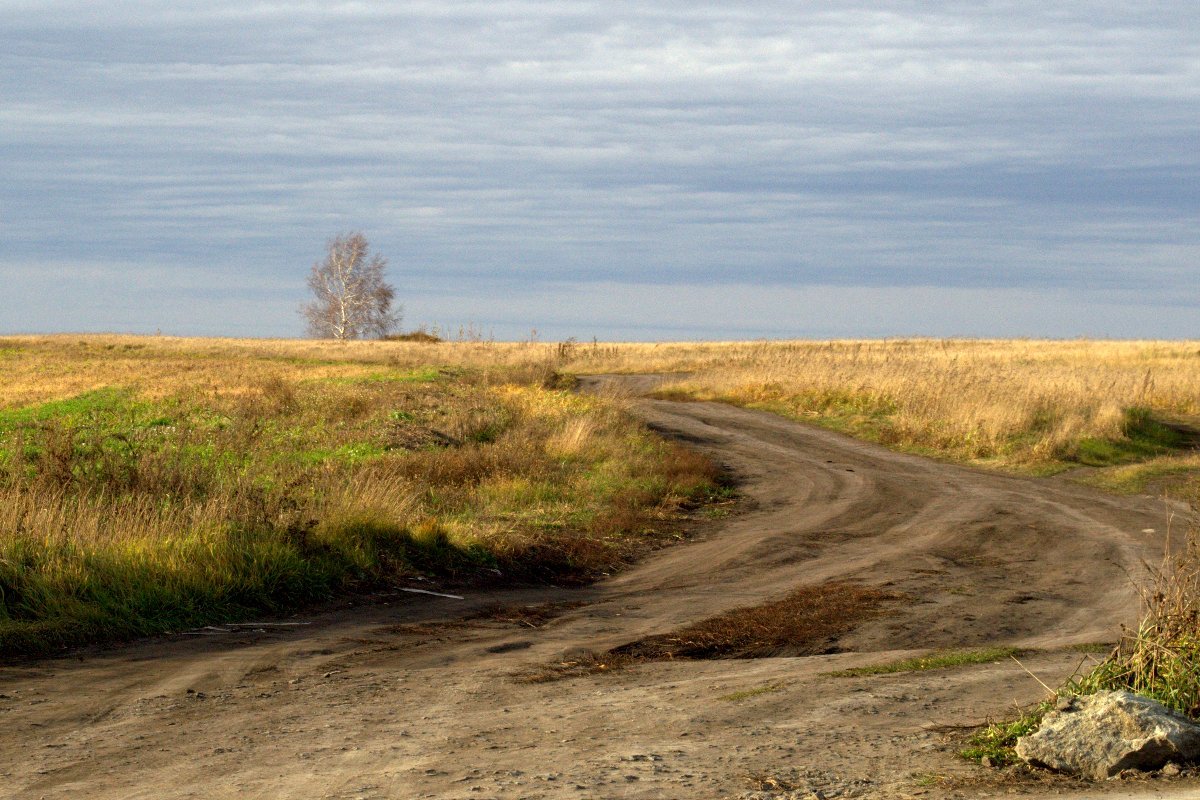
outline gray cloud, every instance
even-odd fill
[[[170,3],[140,3],[132,11],[91,3],[1,3],[0,49],[0,269],[23,312],[0,311],[0,329],[62,327],[145,328],[137,302],[115,300],[94,313],[82,288],[68,317],[55,314],[72,281],[50,294],[29,265],[53,264],[57,274],[108,263],[104,286],[121,271],[155,276],[148,288],[172,317],[151,327],[206,332],[219,319],[229,334],[297,333],[303,273],[332,233],[360,227],[393,263],[393,279],[444,323],[453,312],[441,299],[486,286],[483,310],[497,325],[520,326],[513,316],[545,317],[528,297],[574,308],[564,297],[587,295],[595,335],[629,329],[619,306],[587,286],[673,287],[697,305],[698,336],[764,328],[698,313],[705,286],[812,300],[814,290],[892,292],[898,311],[878,333],[918,331],[925,318],[902,299],[932,286],[945,289],[944,301],[984,298],[1047,309],[1048,319],[1012,312],[1002,327],[1011,334],[1054,334],[1056,306],[1028,299],[1088,292],[1090,308],[1171,307],[1141,334],[1130,316],[1126,335],[1195,335],[1200,317],[1179,300],[1193,297],[1200,237],[1200,57],[1194,5],[1175,1],[1129,13],[1098,3],[898,3],[883,13],[852,4],[610,2],[213,3],[187,10]],[[204,311],[196,294],[207,282],[261,310],[246,317]],[[854,333],[833,322],[806,335]],[[468,292],[459,298],[464,316],[476,313]]]

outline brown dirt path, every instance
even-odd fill
[[[829,670],[893,660],[932,648],[1007,644],[1038,649],[1023,664],[1052,686],[1070,674],[1083,657],[1067,646],[1114,639],[1120,623],[1134,621],[1138,605],[1131,580],[1160,555],[1168,508],[1151,498],[1117,498],[1060,483],[1001,476],[917,458],[761,413],[713,404],[642,401],[636,407],[652,426],[711,454],[732,470],[746,499],[739,514],[704,524],[695,540],[659,552],[616,577],[584,590],[545,589],[473,594],[463,601],[403,594],[386,605],[345,609],[311,618],[306,626],[154,642],[0,669],[0,798],[730,798],[764,786],[780,797],[804,797],[814,788],[828,797],[976,797],[1054,792],[1121,797],[1200,796],[1191,783],[1114,783],[1089,789],[1063,780],[1015,783],[954,756],[964,727],[1041,698],[1043,689],[1015,662],[871,677],[830,677]],[[537,685],[515,681],[511,674],[583,650],[603,650],[833,579],[847,579],[902,592],[912,598],[833,643],[834,654],[801,658],[649,663],[618,672]],[[493,621],[413,627],[415,622],[452,620],[492,602],[525,605],[557,601],[581,603],[548,622]],[[645,389],[647,379],[592,379],[590,389],[615,381]]]

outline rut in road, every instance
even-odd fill
[[[1063,678],[1079,660],[1066,646],[1114,639],[1118,625],[1137,616],[1135,580],[1161,553],[1167,508],[1151,498],[1114,498],[1062,482],[1006,477],[905,455],[770,415],[717,404],[640,400],[634,408],[656,429],[709,453],[731,471],[745,500],[736,516],[706,524],[695,540],[659,551],[623,573],[584,590],[526,589],[469,596],[466,601],[407,596],[387,606],[345,609],[315,617],[309,627],[161,642],[0,669],[0,796],[120,798],[231,797],[629,797],[731,797],[771,774],[776,783],[849,796],[893,797],[923,771],[986,784],[929,723],[971,723],[1036,698],[1041,690],[1014,664],[869,679],[829,678],[829,670],[884,660],[924,649],[1002,644],[1039,649],[1025,663],[1051,681]],[[834,579],[902,592],[909,600],[839,638],[824,657],[644,664],[623,672],[544,684],[522,684],[511,674],[582,651],[605,650]],[[528,604],[551,601],[579,603],[542,627],[486,622],[415,627],[412,623],[450,619],[494,602]],[[644,390],[648,379],[589,379],[593,391],[616,384]]]

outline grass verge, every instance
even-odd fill
[[[1122,494],[1155,493],[1176,496],[1186,493],[1186,487],[1200,478],[1200,454],[1184,454],[1155,457],[1139,463],[1115,466],[1093,471],[1080,477],[1079,481],[1113,493]]]

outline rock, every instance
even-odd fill
[[[1125,691],[1113,691],[1075,698],[1047,714],[1037,732],[1020,738],[1016,746],[1017,755],[1032,765],[1099,780],[1107,779],[1129,769],[1155,771],[1170,762],[1189,762],[1200,758],[1200,727],[1156,702]]]

